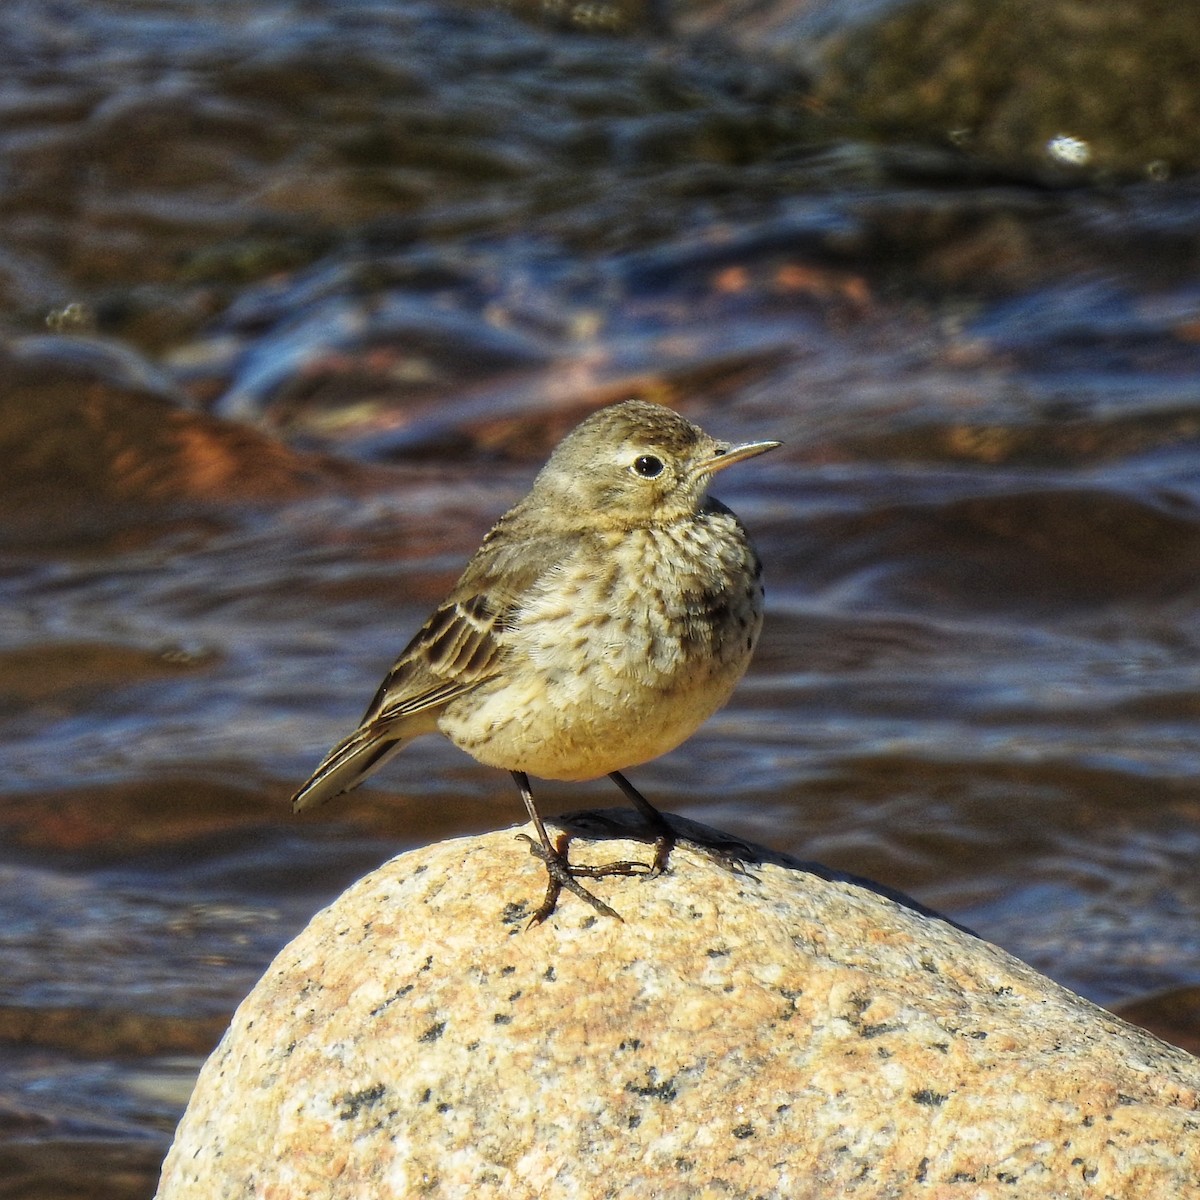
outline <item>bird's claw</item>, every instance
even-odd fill
[[[531,853],[546,865],[548,879],[546,895],[530,919],[529,926],[538,925],[554,912],[559,896],[564,888],[586,902],[603,915],[622,920],[619,914],[580,884],[579,878],[595,879],[611,876],[640,876],[651,877],[662,872],[653,865],[638,861],[622,860],[600,865],[571,864],[563,850],[542,843],[528,834],[520,833],[517,837],[527,842]]]

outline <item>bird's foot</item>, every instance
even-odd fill
[[[547,889],[543,901],[531,917],[529,927],[541,923],[554,912],[561,892],[564,888],[586,902],[603,915],[622,920],[619,914],[580,884],[579,878],[595,879],[610,876],[632,876],[639,875],[651,877],[659,873],[652,865],[636,861],[623,860],[601,865],[571,864],[563,848],[546,845],[526,834],[517,834],[519,838],[529,843],[530,853],[541,860],[547,868]]]
[[[649,873],[650,877],[657,877],[665,872],[670,855],[677,842],[674,831],[664,815],[653,805],[619,772],[611,772],[609,776],[631,803],[636,807],[654,840],[655,853]]]
[[[651,822],[651,831],[654,835],[654,855],[649,872],[649,877],[654,878],[664,873],[667,867],[670,856],[676,844],[676,838],[672,830],[665,820],[660,818],[660,823]]]

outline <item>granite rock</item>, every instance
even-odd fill
[[[1200,1062],[1074,995],[992,945],[890,893],[688,824],[685,840],[662,878],[604,878],[593,887],[624,919],[605,919],[568,894],[544,925],[526,927],[543,893],[544,869],[508,831],[447,842],[400,855],[350,888],[282,951],[244,1003],[202,1073],[163,1170],[159,1200],[308,1197],[772,1197],[1200,1197]],[[620,838],[632,817],[587,813],[572,825],[575,862],[646,856],[645,845]]]

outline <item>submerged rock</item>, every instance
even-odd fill
[[[806,68],[813,76],[817,104],[872,138],[953,146],[996,169],[1064,181],[1104,178],[1164,178],[1200,168],[1200,95],[1195,86],[1195,65],[1200,48],[1200,28],[1193,9],[1164,0],[844,0],[774,0],[701,0],[680,15],[686,30],[721,32],[746,50],[769,50],[772,56]]]
[[[507,831],[451,841],[401,855],[350,888],[283,950],[244,1004],[202,1073],[164,1168],[158,1198],[258,1196],[891,1197],[903,1195],[1180,1196],[1200,1185],[1200,1062],[1085,1001],[963,929],[867,884],[679,823],[711,851],[683,842],[661,878],[611,878],[592,885],[624,918],[607,920],[569,896],[541,926],[525,927],[543,892],[544,870]],[[581,837],[571,845],[577,862],[646,857],[644,844]],[[571,828],[622,835],[634,820],[591,814]]]
[[[91,527],[114,513],[140,515],[172,505],[211,506],[292,499],[353,478],[353,466],[293,449],[257,429],[190,410],[165,374],[130,349],[108,341],[46,336],[0,341],[0,456],[5,468],[0,481],[0,503],[8,516],[4,538],[45,535],[52,529]]]

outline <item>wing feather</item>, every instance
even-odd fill
[[[333,748],[293,799],[294,808],[307,808],[352,789],[413,738],[436,729],[437,711],[503,672],[508,633],[518,619],[521,605],[544,574],[556,569],[577,544],[577,535],[527,536],[528,522],[519,506],[497,522],[447,598],[409,642],[381,684],[356,730]]]
[[[435,612],[409,643],[382,683],[365,714],[361,724],[392,721],[447,704],[498,673],[504,650],[502,636],[505,626],[504,616],[496,611],[488,595],[477,595],[445,604]]]

